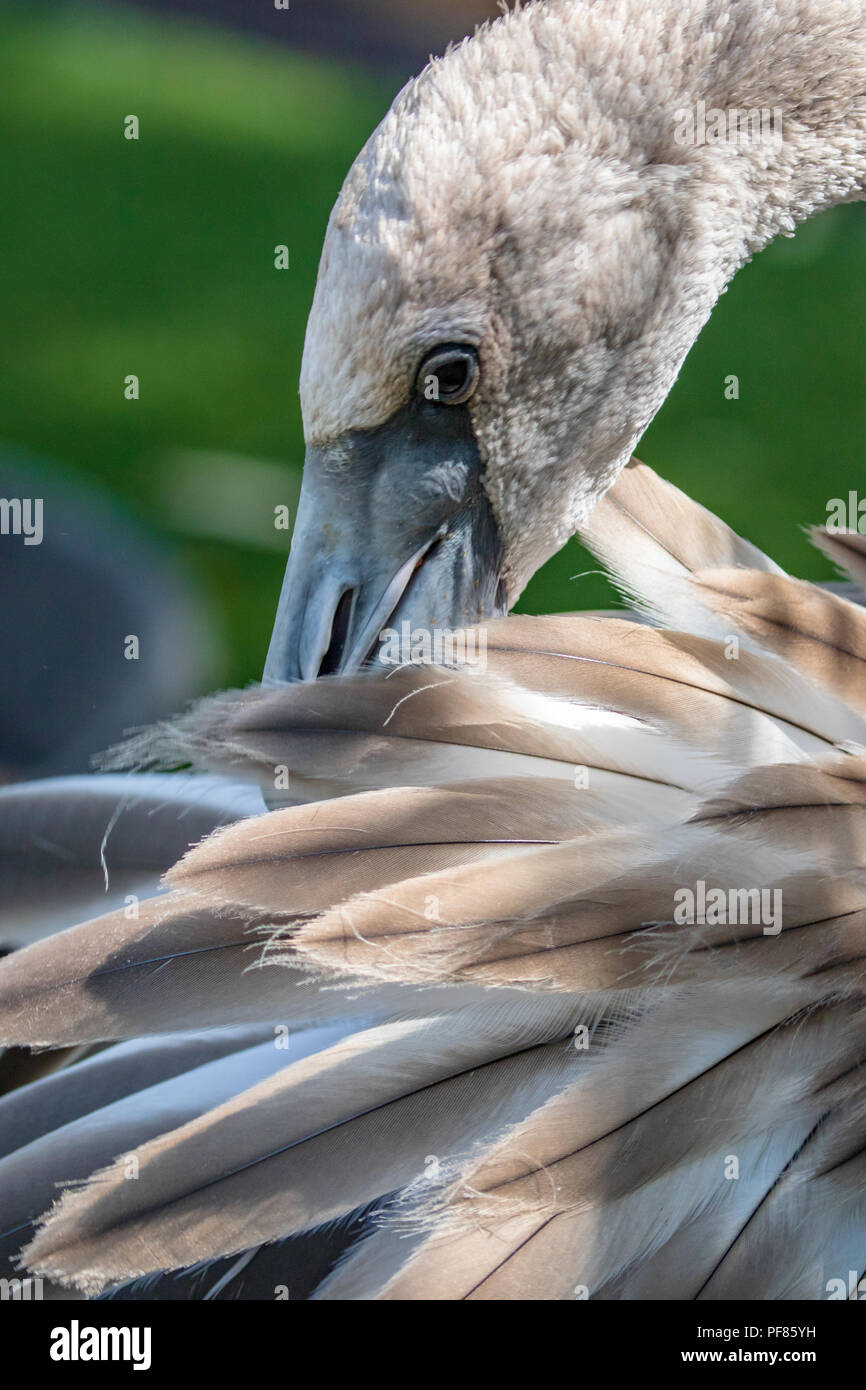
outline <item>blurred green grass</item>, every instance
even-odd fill
[[[181,555],[208,587],[228,635],[224,682],[245,682],[260,673],[284,565],[273,543],[271,492],[262,503],[262,545],[201,537],[166,500],[178,495],[170,473],[187,451],[261,460],[285,471],[286,502],[294,501],[303,449],[297,385],[303,336],[326,219],[350,163],[391,100],[398,83],[355,67],[310,58],[192,22],[156,20],[84,6],[32,13],[13,5],[0,10],[0,193],[2,197],[0,435],[10,443],[53,458],[110,493],[148,526],[173,535]],[[830,572],[797,528],[824,519],[827,499],[860,486],[866,415],[861,324],[866,316],[866,220],[862,206],[835,210],[764,253],[740,274],[697,344],[671,397],[643,442],[640,455],[798,573],[819,578]],[[609,602],[610,589],[599,575],[575,579],[594,564],[573,542],[530,583],[520,607],[535,612],[591,607]],[[125,401],[122,381],[131,372],[141,379],[141,400]],[[723,381],[732,372],[740,378],[740,400],[726,401]],[[274,246],[290,247],[291,270],[274,270]],[[140,140],[122,138],[127,114],[140,117]]]

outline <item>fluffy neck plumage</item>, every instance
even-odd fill
[[[709,181],[717,178],[727,191],[737,187],[742,234],[746,252],[753,253],[780,232],[791,231],[799,221],[831,205],[863,196],[866,188],[866,13],[860,0],[715,0],[708,6],[684,6],[714,15],[683,66],[681,83],[686,105],[697,111],[698,103],[727,117],[727,129],[719,140],[707,126],[703,155]],[[772,114],[772,128],[755,138],[755,113]],[[708,204],[713,205],[712,187],[706,187]]]
[[[669,392],[685,357],[728,281],[749,256],[808,217],[839,202],[862,198],[866,187],[866,14],[859,0],[687,0],[638,5],[631,0],[556,0],[515,13],[506,24],[524,25],[536,54],[520,59],[552,95],[535,110],[550,137],[571,136],[575,146],[599,161],[590,185],[594,190],[613,163],[624,193],[633,184],[629,227],[620,214],[609,218],[601,239],[611,237],[616,252],[607,263],[603,243],[582,263],[597,295],[609,295],[609,333],[601,322],[608,353],[595,398],[580,389],[594,367],[578,342],[571,373],[558,361],[546,380],[510,382],[480,422],[490,441],[489,490],[505,527],[522,531],[510,554],[507,582],[512,603],[533,571],[561,546],[619,472]],[[559,438],[542,440],[508,403],[546,393],[549,405],[536,411],[536,421],[558,419]],[[567,219],[555,201],[537,211],[542,233],[533,262],[539,270]],[[624,302],[613,284],[644,276],[653,299]],[[508,461],[530,451],[541,463],[535,480],[515,472]],[[551,180],[547,195],[561,204],[571,191]],[[539,345],[553,320],[550,303],[542,308]],[[582,93],[556,72],[568,60]],[[581,316],[583,286],[578,282],[573,296],[561,285]],[[573,203],[577,216],[588,201],[584,195]],[[632,213],[643,204],[643,226]]]

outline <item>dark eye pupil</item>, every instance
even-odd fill
[[[437,365],[435,369],[435,375],[438,381],[440,393],[445,395],[457,393],[464,389],[467,383],[469,367],[467,361],[462,358],[456,358]]]

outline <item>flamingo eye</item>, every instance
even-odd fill
[[[474,394],[480,378],[480,366],[476,349],[467,345],[445,345],[436,348],[424,359],[419,370],[416,383],[417,393],[424,399],[448,405],[464,404]]]

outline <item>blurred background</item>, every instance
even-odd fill
[[[0,0],[1,245],[0,497],[44,497],[46,538],[38,548],[4,536],[0,545],[0,641],[6,678],[0,696],[0,778],[76,769],[129,726],[169,713],[196,694],[260,676],[291,534],[274,528],[274,507],[295,509],[303,452],[297,385],[304,329],[328,214],[353,158],[408,76],[498,8],[484,0],[291,0],[287,10],[268,0],[178,0],[34,5]],[[862,330],[866,307],[866,207],[837,208],[766,251],[739,275],[693,351],[675,390],[640,447],[641,456],[803,577],[829,577],[828,565],[808,545],[799,527],[826,519],[827,499],[860,487],[866,416]],[[531,613],[610,604],[610,591],[588,556],[573,542],[532,581],[519,607]],[[140,637],[139,661],[126,660],[124,644],[130,634]],[[274,247],[289,248],[290,269],[275,270]],[[140,119],[140,139],[123,138],[127,115]],[[739,400],[726,400],[725,381],[733,373],[739,380]],[[140,398],[126,399],[124,382],[136,375]]]

